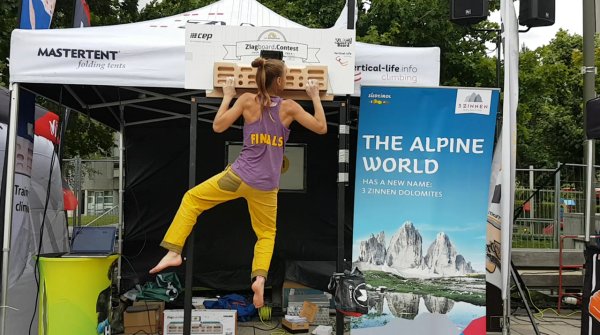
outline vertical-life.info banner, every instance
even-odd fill
[[[471,88],[415,88],[363,87],[361,94],[356,168],[353,252],[352,260],[364,273],[370,288],[368,292],[369,314],[353,320],[351,333],[385,335],[470,334],[485,316],[485,275],[487,203],[499,92],[493,89]]]

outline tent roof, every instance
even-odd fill
[[[239,25],[269,26],[299,28],[303,26],[276,13],[255,0],[221,0],[201,8],[173,16],[142,22],[120,25],[122,27],[138,25],[162,29],[185,28],[185,22],[191,20],[205,22],[217,22],[218,24]]]
[[[11,39],[10,82],[21,83],[23,88],[45,97],[57,103],[88,115],[116,129],[121,125],[119,106],[126,106],[123,123],[128,126],[177,118],[189,117],[191,96],[203,96],[205,91],[184,89],[185,71],[185,22],[192,21],[202,24],[211,24],[271,26],[298,28],[302,26],[277,14],[254,0],[221,0],[208,6],[177,15],[148,21],[110,26],[41,30],[14,30]],[[432,53],[437,55],[437,66],[421,66],[426,72],[429,67],[438,71],[430,77],[439,77],[439,48],[408,48],[386,47],[356,42],[356,55],[370,61],[386,64],[391,61],[398,63],[420,61],[423,55]],[[343,11],[334,29],[341,29],[345,24]],[[199,117],[201,121],[211,122],[212,116],[204,114]],[[378,61],[384,53],[386,61]]]
[[[208,6],[192,11],[169,17],[129,24],[83,28],[75,28],[40,30],[14,30],[11,37],[10,81],[22,83],[46,83],[156,87],[168,87],[183,88],[185,74],[185,22],[197,22],[201,24],[212,24],[270,26],[293,28],[301,28],[302,26],[277,14],[254,0],[222,0]]]
[[[24,84],[24,88],[63,105],[89,115],[115,129],[119,129],[119,106],[126,105],[125,121],[127,125],[185,117],[190,111],[190,96],[203,95],[203,91],[183,90],[185,65],[185,22],[190,21],[208,24],[271,26],[297,28],[304,27],[279,15],[255,0],[221,0],[210,5],[180,14],[148,21],[109,26],[40,30],[14,30],[11,37],[10,81]],[[105,55],[109,59],[93,59]]]
[[[255,0],[221,0],[208,6],[173,16],[135,23],[108,26],[43,30],[16,30],[12,32],[10,66],[11,82],[25,83],[24,88],[56,102],[86,114],[116,129],[119,127],[119,106],[127,104],[125,120],[128,125],[134,125],[138,122],[158,121],[166,119],[186,117],[190,110],[190,96],[203,95],[203,91],[184,90],[185,22],[191,21],[207,24],[270,26],[297,28],[304,27],[279,15]]]

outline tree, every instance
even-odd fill
[[[80,113],[73,113],[69,118],[64,140],[66,145],[62,154],[64,158],[70,158],[78,156],[85,158],[92,158],[113,156],[111,150],[114,146],[114,142],[113,131],[104,125]]]
[[[68,158],[78,155],[85,158],[101,155],[111,155],[111,150],[114,145],[112,130],[82,115],[76,113],[71,115],[67,129],[63,157]],[[137,8],[138,0],[88,0],[91,10],[91,26],[97,26],[133,22],[139,19],[139,14]],[[15,0],[2,0],[0,4],[0,70],[2,74],[0,78],[0,85],[8,87],[8,67],[5,61],[9,56],[10,37],[11,31],[18,27],[18,14],[21,1]],[[57,0],[51,28],[68,28],[73,26],[73,1],[67,1]],[[55,111],[64,119],[64,111],[54,104],[39,97],[38,103],[50,110]]]
[[[9,77],[7,63],[6,61],[9,56],[10,38],[12,30],[17,27],[18,21],[18,7],[21,1],[15,0],[4,0],[0,2],[0,85],[5,87],[8,86]]]
[[[340,14],[345,2],[344,0],[332,0],[328,1],[316,0],[298,0],[294,1],[280,0],[262,0],[261,3],[272,10],[289,19],[302,25],[313,28],[329,28],[333,26]]]
[[[452,86],[477,86],[492,87],[496,86],[495,65],[496,60],[487,56],[485,43],[495,41],[496,33],[492,32],[479,31],[475,29],[498,29],[498,24],[485,21],[472,28],[457,25],[449,21],[450,13],[450,6],[448,0],[427,0],[423,1],[401,0],[372,0],[370,8],[366,11],[359,11],[359,17],[357,25],[357,35],[359,40],[370,43],[406,47],[427,47],[438,46],[441,51],[441,85]],[[497,9],[500,2],[490,2],[491,10]]]
[[[580,71],[582,64],[582,37],[578,35],[571,35],[561,29],[549,44],[533,50],[522,49],[520,59],[520,92],[518,112],[517,160],[520,166],[534,165],[539,166],[554,167],[558,161],[572,163],[583,163],[583,108],[582,99],[583,95],[582,78]]]

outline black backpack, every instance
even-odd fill
[[[364,276],[358,268],[354,268],[351,272],[347,270],[342,273],[334,273],[331,278],[328,287],[330,291],[334,296],[335,305],[337,310],[345,315],[350,316],[357,317],[368,313],[368,300],[367,289]]]

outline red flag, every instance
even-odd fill
[[[58,142],[58,132],[59,116],[52,112],[48,111],[46,114],[36,120],[35,123],[34,130],[35,134],[44,137],[49,140],[55,144],[59,143]]]
[[[77,197],[75,195],[64,178],[64,176],[62,180],[63,187],[63,191],[64,209],[67,210],[73,210],[77,209],[78,203]]]

